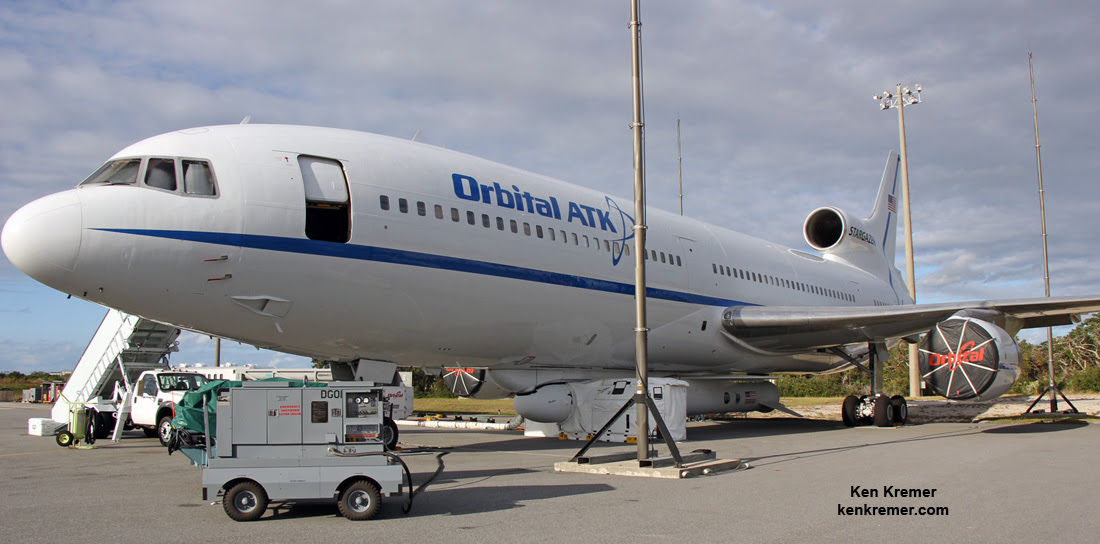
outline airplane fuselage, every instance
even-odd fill
[[[288,353],[334,360],[364,359],[422,366],[474,366],[498,369],[632,369],[634,365],[633,266],[634,244],[630,201],[434,146],[352,131],[293,126],[241,125],[192,129],[149,138],[120,151],[112,160],[140,158],[134,183],[95,182],[40,199],[14,214],[8,228],[41,238],[34,255],[8,252],[12,261],[41,282],[72,295],[147,318]],[[871,306],[909,303],[897,283],[843,262],[790,249],[706,223],[653,209],[647,213],[647,265],[650,368],[661,373],[763,373],[828,371],[844,363],[834,355],[768,353],[741,345],[720,326],[724,308],[740,305],[817,306]],[[215,188],[190,191],[182,178],[196,160],[210,165]],[[150,179],[154,164],[167,168],[169,158],[179,179],[171,186]],[[875,232],[860,238],[873,245]]]

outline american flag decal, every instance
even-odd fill
[[[890,212],[897,213],[897,202],[896,198],[892,195],[888,195],[888,209]]]

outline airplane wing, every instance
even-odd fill
[[[732,306],[723,311],[723,328],[742,344],[758,350],[776,353],[795,353],[859,343],[882,342],[889,339],[913,336],[927,331],[936,324],[959,312],[997,324],[1013,335],[1021,329],[1072,324],[1079,321],[1079,315],[1100,311],[1100,297],[1056,297],[891,306],[853,307],[806,307]]]

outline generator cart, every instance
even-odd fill
[[[188,395],[177,404],[169,452],[177,448],[202,469],[203,500],[221,493],[226,514],[236,521],[254,521],[262,516],[270,501],[335,498],[341,514],[352,521],[373,518],[379,507],[382,496],[403,495],[405,482],[409,482],[408,506],[414,493],[407,468],[398,455],[384,451],[383,438],[385,392],[381,387],[355,382],[304,383],[300,382],[214,382]],[[228,402],[218,399],[218,393],[227,394]]]

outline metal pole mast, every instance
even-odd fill
[[[892,95],[888,91],[884,91],[882,95],[875,95],[875,99],[880,100],[881,109],[897,108],[898,112],[899,124],[900,154],[902,170],[903,216],[905,236],[906,268],[906,284],[911,298],[916,302],[915,283],[915,270],[913,254],[912,229],[909,185],[908,180],[907,149],[904,121],[904,106],[917,104],[921,102],[920,94],[922,90],[920,85],[915,85],[915,94],[907,87],[903,88],[899,82],[896,89],[896,94]],[[909,355],[910,397],[920,397],[920,378],[918,356],[918,345],[909,343]]]
[[[635,299],[636,319],[634,328],[636,349],[636,396],[648,395],[647,342],[647,333],[645,275],[645,212],[643,122],[640,28],[639,0],[632,0],[630,25],[632,42],[633,116],[632,129],[633,133],[634,185],[634,202],[635,222],[633,226],[635,241],[635,278],[636,290]],[[639,461],[649,459],[648,424],[648,410],[645,402],[637,402],[637,449]]]
[[[682,172],[682,154],[680,134],[680,119],[677,119],[677,140],[678,162],[679,186],[680,215],[683,216],[683,195]]]
[[[1041,164],[1041,157],[1037,110],[1037,103],[1032,55],[1032,51],[1028,51],[1029,69],[1033,106],[1036,156],[1037,164],[1039,198],[1042,229],[1042,238],[1044,273],[1045,296],[1049,298],[1051,294],[1050,289],[1050,282],[1048,252],[1047,233],[1045,215],[1045,200]],[[1053,344],[1052,327],[1047,326],[1048,366],[1049,381],[1048,388],[1050,392],[1050,413],[1058,412],[1057,403],[1057,389],[1055,384],[1053,358]]]

